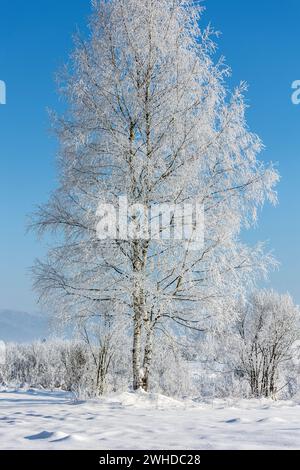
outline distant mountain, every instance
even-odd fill
[[[0,310],[0,340],[7,342],[30,342],[36,340],[41,340],[48,337],[50,333],[49,322],[47,315],[35,314],[24,312],[5,310]]]

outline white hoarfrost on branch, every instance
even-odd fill
[[[245,121],[244,84],[229,95],[225,85],[229,70],[221,60],[215,64],[212,58],[215,48],[212,29],[202,30],[199,25],[201,10],[196,2],[176,0],[95,0],[89,40],[77,39],[69,71],[63,75],[60,89],[70,105],[66,116],[55,118],[57,132],[61,145],[59,158],[60,184],[46,205],[38,210],[33,224],[39,233],[51,231],[59,235],[59,244],[49,252],[47,261],[37,263],[34,269],[36,287],[43,300],[65,319],[82,322],[109,314],[114,318],[114,324],[128,324],[132,340],[133,387],[148,390],[154,343],[188,329],[201,330],[222,327],[232,320],[230,308],[225,309],[252,284],[258,275],[265,274],[274,260],[263,252],[263,246],[249,247],[240,241],[240,231],[256,223],[257,211],[267,199],[273,203],[277,200],[273,188],[279,177],[271,165],[266,165],[256,158],[262,148],[259,138],[249,131]],[[147,207],[160,204],[198,203],[205,207],[205,246],[196,252],[185,242],[178,240],[109,239],[100,241],[96,232],[98,203],[118,205],[119,196],[127,196],[129,204],[142,204]]]

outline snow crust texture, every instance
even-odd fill
[[[66,393],[54,392],[3,390],[0,394],[0,449],[66,449],[129,450],[140,449],[155,450],[166,449],[170,450],[183,449],[197,450],[214,449],[298,449],[300,445],[300,405],[293,402],[272,402],[267,400],[217,401],[204,404],[190,401],[178,401],[159,395],[147,395],[143,393],[125,393],[106,397],[98,401],[76,402]]]

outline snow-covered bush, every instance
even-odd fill
[[[154,350],[154,362],[155,366],[151,372],[152,376],[152,379],[150,383],[150,390],[174,397],[179,397],[190,396],[195,393],[187,361],[183,359],[182,347],[175,342],[164,338],[164,341],[157,341]]]
[[[88,368],[89,362],[89,357],[86,350],[85,345],[74,341],[53,340],[45,342],[37,342],[30,344],[7,344],[6,360],[0,370],[0,374],[1,382],[5,384],[14,384],[17,386],[22,386],[39,387],[47,389],[54,389],[59,388],[68,391],[72,391],[78,388],[86,374],[85,372]]]

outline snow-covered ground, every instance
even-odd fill
[[[27,391],[5,390],[0,392],[0,449],[96,449],[100,450],[127,449],[191,449],[201,450],[208,449],[300,449],[300,405],[291,402],[249,401],[230,402],[218,401],[207,404],[201,404],[188,401],[177,401],[163,396],[127,393],[108,397],[100,401],[75,402],[66,393],[50,393],[32,390]]]

